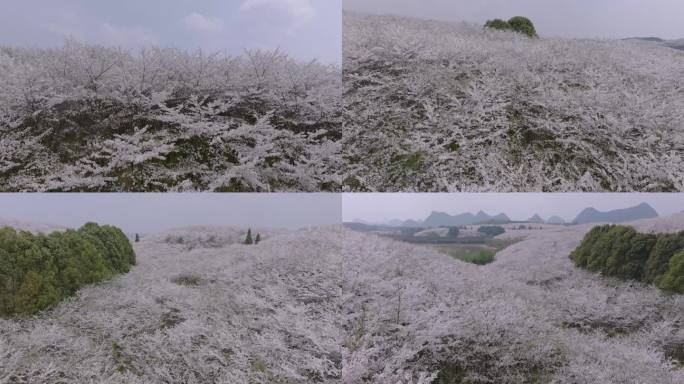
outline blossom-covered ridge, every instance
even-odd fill
[[[166,48],[149,48],[133,53],[114,48],[89,45],[70,40],[62,47],[54,49],[0,47],[0,170],[0,190],[9,191],[334,191],[340,189],[341,85],[339,68],[314,62],[300,63],[278,51],[249,51],[240,56],[183,51]]]

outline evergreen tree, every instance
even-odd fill
[[[638,233],[633,227],[618,225],[604,225],[594,227],[587,233],[582,242],[570,255],[575,265],[593,272],[599,272],[605,275],[651,283],[663,290],[682,293],[684,289],[684,232],[673,234]]]
[[[250,245],[254,243],[253,242],[251,232],[251,228],[249,228],[246,236],[245,243],[246,245]]]
[[[669,262],[669,267],[665,274],[659,277],[656,282],[657,287],[663,290],[675,293],[684,294],[684,249],[671,258]]]
[[[536,30],[531,20],[525,17],[521,16],[515,16],[508,20],[508,24],[512,30],[526,35],[529,37],[537,37]]]
[[[253,243],[258,244],[261,240],[261,238],[259,233],[257,233],[255,240],[255,242]]]
[[[499,19],[488,20],[485,24],[485,28],[495,29],[500,30],[510,30],[527,35],[529,37],[537,37],[536,30],[531,20],[525,17],[521,16],[515,16],[507,21]]]
[[[666,234],[660,235],[655,245],[652,250],[646,263],[643,280],[648,283],[653,283],[668,270],[670,260],[676,253],[684,248],[684,231],[678,233]]]
[[[139,242],[140,240],[139,234],[137,232],[135,235],[135,242]]]
[[[488,20],[485,24],[485,28],[488,28],[500,30],[512,30],[512,28],[510,24],[506,21],[499,19],[494,19],[492,20]]]
[[[36,235],[26,231],[18,232],[11,228],[0,228],[0,315],[33,314],[53,306],[63,298],[74,293],[83,285],[98,282],[129,270],[130,266],[135,264],[135,255],[129,240],[120,229],[110,226],[99,226],[94,223],[88,223],[78,230],[56,231],[46,235],[40,234]]]

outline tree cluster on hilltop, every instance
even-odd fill
[[[506,21],[499,19],[488,20],[485,24],[485,28],[490,28],[500,30],[509,30],[524,34],[530,37],[538,37],[535,27],[531,20],[525,17],[521,16],[515,16]]]
[[[74,294],[82,286],[108,279],[118,274],[126,273],[136,262],[135,253],[126,235],[119,229],[112,226],[88,223],[77,230],[56,231],[49,234],[35,234],[25,231],[17,231],[10,227],[0,228],[0,316],[16,315],[30,315],[53,306],[64,298]]]
[[[684,293],[684,232],[655,234],[639,233],[633,227],[617,225],[605,225],[592,228],[585,236],[581,244],[569,256],[577,266],[593,272],[599,272],[607,276],[612,276],[624,279],[636,280],[655,285],[662,290],[678,293]]]

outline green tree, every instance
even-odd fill
[[[495,29],[500,30],[512,30],[511,26],[507,21],[499,19],[495,19],[491,20],[488,20],[485,24],[485,28]]]
[[[25,314],[32,314],[52,306],[64,297],[72,294],[84,285],[101,281],[128,270],[130,265],[135,264],[135,255],[128,239],[118,228],[90,223],[78,230],[56,231],[46,235],[35,235],[27,231],[18,232],[11,228],[0,228],[0,315]]]
[[[87,223],[79,229],[91,243],[97,247],[104,256],[109,268],[113,271],[120,273],[124,273],[129,271],[131,265],[135,265],[135,255],[131,245],[124,233],[118,228],[111,226],[100,226],[95,223]]]
[[[592,258],[592,254],[593,250],[605,232],[606,232],[612,227],[609,225],[604,225],[602,226],[595,226],[586,234],[578,248],[571,252],[570,257],[578,267],[587,268]]]
[[[23,278],[23,274],[20,266],[21,252],[24,247],[21,243],[17,232],[12,228],[8,227],[0,228],[0,310],[4,313],[10,313],[14,311],[14,299]]]
[[[251,232],[251,228],[249,228],[246,236],[245,243],[245,244],[249,245],[253,244],[253,242]]]
[[[684,232],[673,234],[647,234],[639,233],[632,227],[616,225],[595,226],[587,233],[582,242],[569,256],[576,265],[593,272],[599,272],[605,275],[651,283],[664,290],[681,293],[684,276],[684,255]]]
[[[261,240],[260,234],[258,232],[255,238],[254,244],[258,244]]]
[[[525,17],[521,16],[515,16],[508,20],[508,24],[510,25],[511,29],[517,32],[522,33],[530,37],[537,37],[537,33],[534,25],[531,20]]]
[[[37,271],[29,271],[24,278],[15,298],[14,307],[14,312],[21,314],[32,314],[53,306],[61,299],[61,295],[59,291],[55,286],[56,280],[53,275],[45,272],[41,273]]]
[[[684,231],[677,233],[659,235],[658,239],[652,250],[646,263],[643,279],[644,282],[650,283],[654,283],[656,279],[665,273],[669,267],[669,261],[676,253],[684,248]]]
[[[661,289],[667,291],[682,294],[684,294],[684,249],[670,259],[668,269],[665,274],[658,278],[656,282],[656,286]]]

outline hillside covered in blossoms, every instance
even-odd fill
[[[684,52],[664,46],[629,40],[531,38],[514,32],[486,29],[479,25],[433,21],[394,16],[377,16],[345,11],[343,15],[344,155],[350,169],[345,179],[344,190],[389,192],[480,191],[620,191],[662,192],[684,190]]]
[[[287,191],[340,191],[342,181],[341,150],[341,83],[339,67],[312,62],[298,62],[282,52],[249,50],[240,56],[165,48],[146,48],[135,52],[67,40],[59,49],[0,47],[0,158],[0,190],[5,191]]]
[[[458,260],[433,248],[386,239],[380,236],[345,230],[342,249],[345,259],[342,312],[344,317],[343,383],[540,383],[605,384],[634,382],[678,384],[684,381],[684,295],[664,293],[655,287],[632,280],[623,280],[592,273],[575,266],[569,256],[595,224],[571,225],[546,225],[534,231],[516,231],[514,225],[507,225],[502,238],[518,238],[522,240],[498,252],[493,263],[480,266]],[[667,217],[626,223],[641,233],[676,233],[684,230],[684,213]]]
[[[277,230],[259,231],[262,240],[257,244],[244,245],[246,229],[215,226],[200,226],[147,235],[133,243],[138,262],[127,273],[102,283],[83,287],[71,298],[33,317],[0,317],[0,383],[79,383],[88,382],[111,383],[338,383],[341,376],[341,326],[339,309],[341,265],[339,227],[295,231]]]

